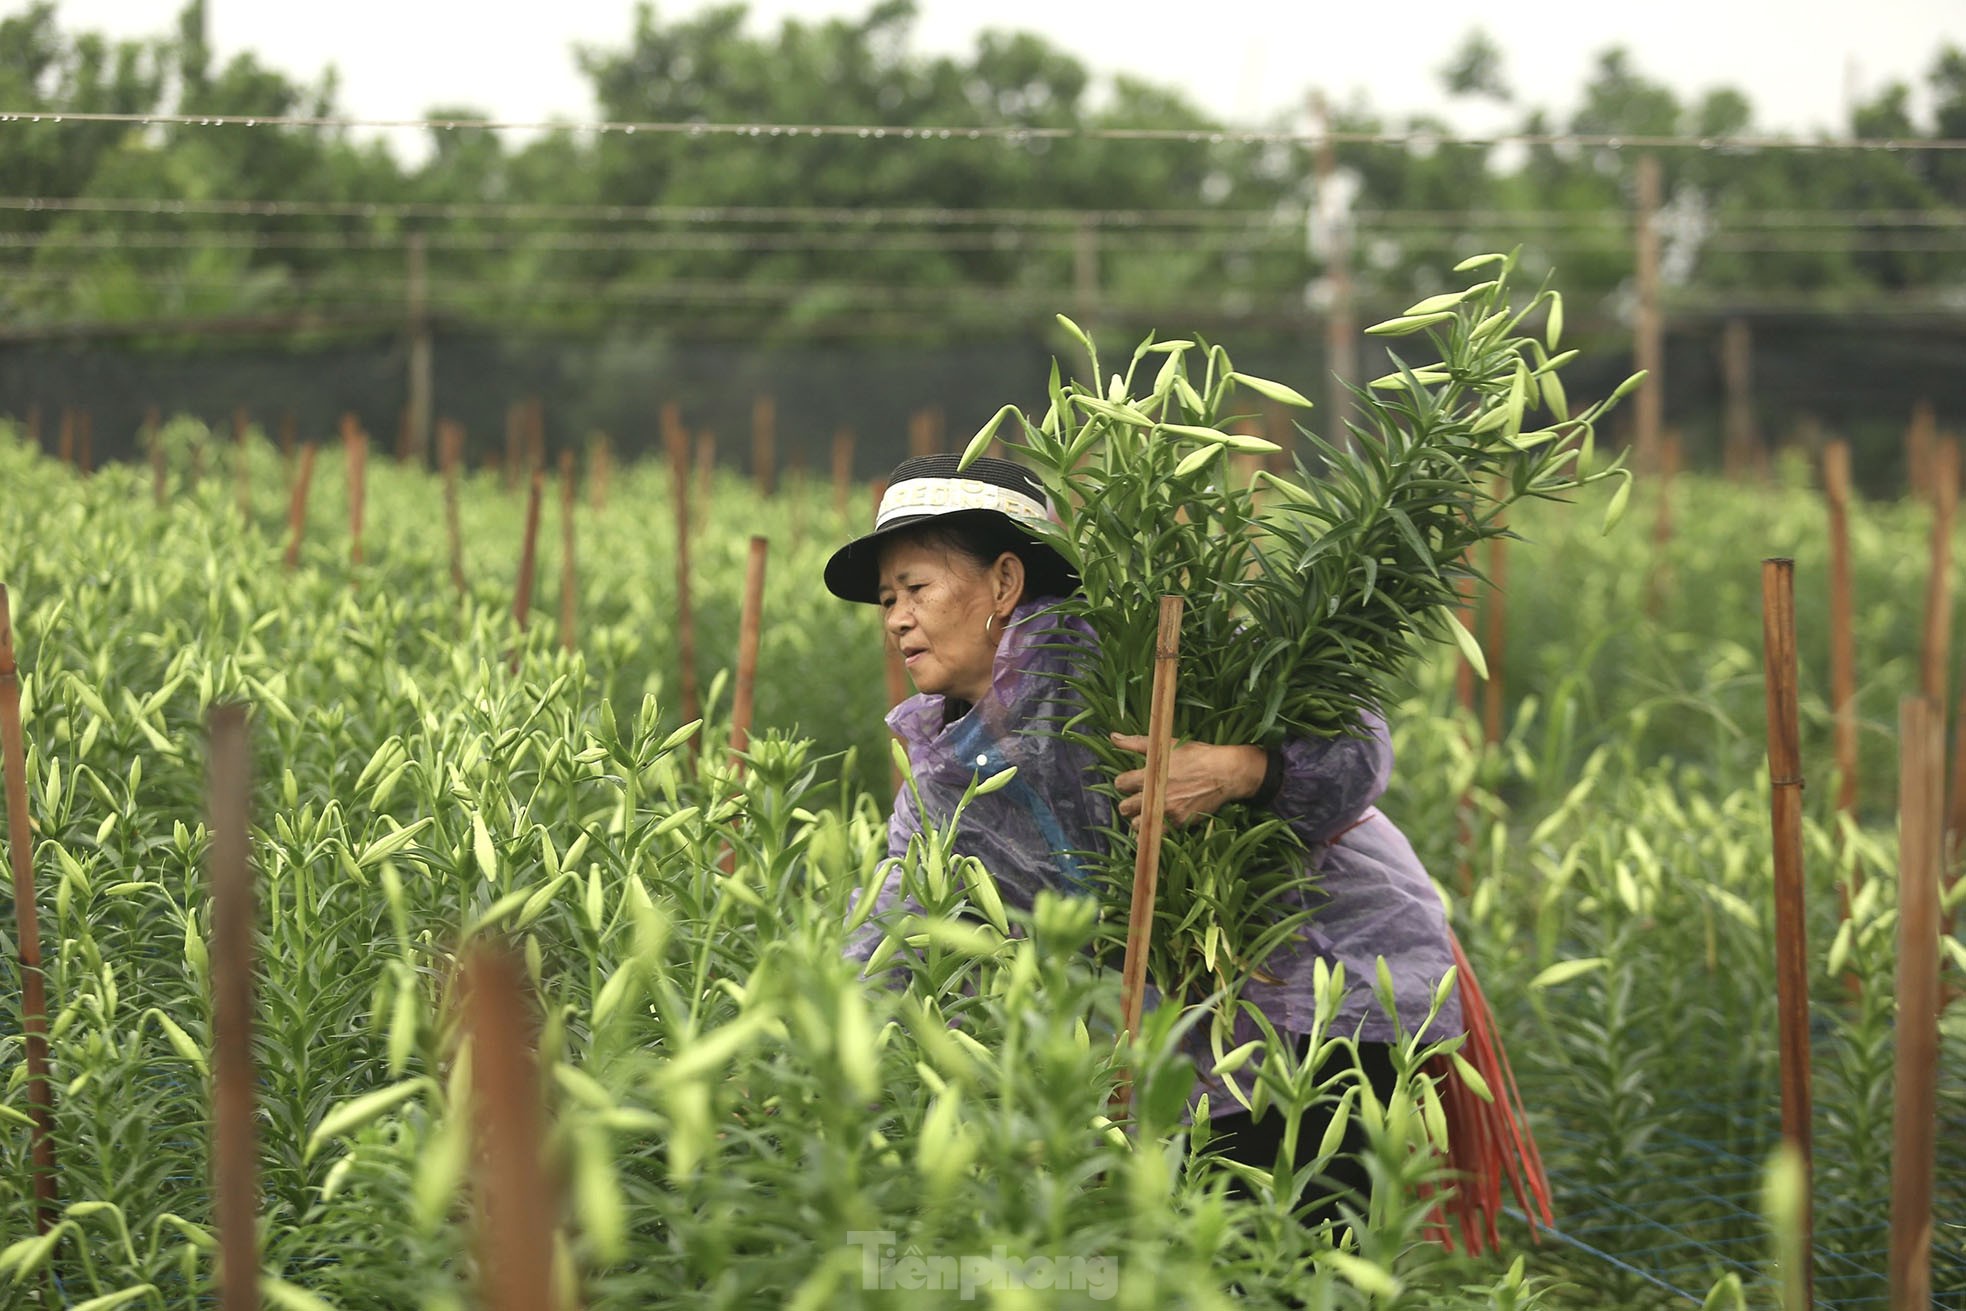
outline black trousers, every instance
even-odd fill
[[[1259,1118],[1245,1111],[1214,1118],[1207,1152],[1266,1170],[1275,1167],[1285,1139],[1286,1117],[1273,1105]],[[1361,1211],[1370,1194],[1370,1174],[1357,1157],[1369,1145],[1362,1121],[1354,1111],[1344,1130],[1340,1152],[1308,1191],[1316,1197],[1342,1189],[1357,1196],[1353,1206]],[[1360,1042],[1358,1065],[1382,1104],[1390,1099],[1398,1081],[1390,1044]],[[1329,1125],[1336,1101],[1308,1109],[1299,1119],[1297,1154],[1300,1160],[1314,1156]],[[1300,1211],[1299,1217],[1307,1227],[1338,1218],[1338,1196]],[[1318,1073],[1322,1080],[1349,1066],[1349,1055],[1341,1049],[1329,1055]],[[1251,1193],[1240,1178],[1231,1177],[1231,1194],[1246,1197]],[[1303,1056],[1306,1044],[1299,1046],[1298,1055]]]

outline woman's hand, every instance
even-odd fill
[[[1177,742],[1170,753],[1164,802],[1167,821],[1178,826],[1187,824],[1228,804],[1254,795],[1262,785],[1267,763],[1266,752],[1254,746]],[[1145,768],[1121,772],[1114,781],[1122,795],[1120,814],[1138,827],[1144,806]],[[1114,734],[1110,738],[1119,749],[1145,754],[1149,742],[1145,736]]]

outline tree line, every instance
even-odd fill
[[[1011,142],[599,134],[563,128],[524,141],[483,127],[437,130],[414,160],[346,129],[49,122],[1,124],[0,305],[15,328],[133,324],[166,338],[175,324],[255,317],[317,334],[414,312],[497,331],[622,332],[780,340],[1024,332],[1059,310],[1095,312],[1104,323],[1289,326],[1312,314],[1333,247],[1306,236],[1321,166],[1309,144],[1123,143],[1068,137]],[[1222,126],[1174,89],[1124,74],[1100,87],[1082,60],[1032,32],[988,32],[962,55],[925,55],[912,46],[913,0],[879,0],[861,16],[756,29],[739,3],[670,19],[641,4],[622,43],[581,48],[576,55],[604,120],[1212,130]],[[1925,306],[1966,282],[1966,157],[1952,151],[1662,150],[1667,295],[1684,305]],[[1349,197],[1351,271],[1365,315],[1426,294],[1447,265],[1476,250],[1525,246],[1527,269],[1557,268],[1571,303],[1615,319],[1632,277],[1633,151],[1563,144],[1492,147],[1344,144],[1324,166]],[[333,117],[346,113],[332,69],[303,83],[244,53],[220,63],[208,43],[203,0],[190,0],[169,33],[137,40],[63,29],[51,2],[0,19],[0,110]],[[1504,50],[1477,30],[1437,74],[1451,96],[1506,105],[1521,133],[1734,136],[1761,131],[1747,97],[1725,87],[1684,99],[1615,48],[1600,55],[1581,103],[1567,116],[1533,104],[1512,86]],[[1847,133],[1869,138],[1966,138],[1966,51],[1938,49],[1927,72],[1929,113],[1915,114],[1913,87],[1893,83],[1849,111]],[[1352,104],[1330,110],[1342,132],[1448,133],[1448,122]],[[432,117],[482,118],[467,107],[433,105]],[[27,198],[64,198],[63,208],[28,208]]]

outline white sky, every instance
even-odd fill
[[[1943,43],[1966,47],[1966,0],[1654,0],[1644,7],[1593,0],[1568,5],[1422,0],[1328,4],[1312,0],[1217,0],[1182,5],[1160,0],[923,0],[914,39],[919,50],[961,52],[987,27],[1040,32],[1102,73],[1123,70],[1180,86],[1207,109],[1233,121],[1250,121],[1301,105],[1314,86],[1342,102],[1361,96],[1384,114],[1445,110],[1437,71],[1468,30],[1480,25],[1506,50],[1506,77],[1521,99],[1567,114],[1604,47],[1628,45],[1641,71],[1690,95],[1725,84],[1747,93],[1762,128],[1840,130],[1851,95],[1867,96],[1895,78],[1919,84]],[[547,3],[475,4],[421,0],[208,0],[210,33],[221,59],[245,48],[296,77],[312,80],[331,62],[340,70],[344,110],[359,117],[415,117],[436,104],[469,106],[503,119],[589,119],[596,114],[572,55],[576,41],[624,47],[632,28],[633,0],[551,0]],[[63,24],[126,36],[161,34],[173,26],[178,0],[57,0]],[[751,5],[753,27],[772,28],[783,18],[864,14],[872,0],[758,0]],[[1470,107],[1451,116],[1470,130],[1500,127],[1514,116]],[[667,0],[656,12],[672,20],[707,7],[701,0]],[[0,0],[0,12],[18,12],[23,0]]]

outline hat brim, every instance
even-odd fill
[[[846,544],[832,555],[824,569],[824,581],[830,593],[846,601],[874,604],[879,600],[879,556],[882,545],[890,539],[926,523],[954,525],[959,523],[989,528],[1000,549],[1015,552],[1026,566],[1025,598],[1070,595],[1080,587],[1080,577],[1054,548],[1016,526],[1007,516],[995,510],[963,510],[907,517]]]

